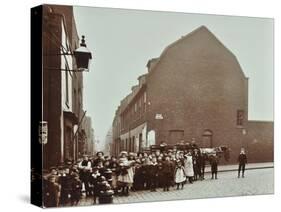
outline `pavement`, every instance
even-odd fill
[[[177,190],[173,186],[168,192],[164,192],[160,188],[155,192],[146,191],[130,192],[130,195],[126,197],[122,196],[114,196],[113,202],[117,204],[143,202],[160,201],[177,200],[220,197],[241,196],[249,195],[272,194],[274,193],[274,172],[273,163],[261,163],[257,164],[247,164],[247,169],[245,173],[245,178],[237,178],[237,165],[231,165],[219,166],[218,180],[212,180],[210,174],[208,171],[209,167],[207,167],[207,172],[205,175],[205,180],[201,181],[197,181],[192,184],[187,183],[183,190]],[[83,197],[79,204],[80,206],[93,205],[93,200],[90,198]]]
[[[274,167],[274,163],[272,162],[266,162],[262,163],[250,163],[246,164],[246,168],[244,169],[248,170],[255,169],[259,169],[272,168]],[[235,165],[224,165],[218,166],[218,172],[232,171],[236,171],[238,168],[238,164],[233,164]],[[207,165],[205,169],[205,171],[206,173],[211,172],[211,168],[210,165]]]

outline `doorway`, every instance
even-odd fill
[[[207,129],[206,131],[205,129],[202,135],[202,140],[201,147],[206,148],[212,148],[213,146],[213,132],[211,130]]]
[[[137,147],[139,147],[138,151],[141,152],[142,151],[143,143],[142,137],[142,133],[140,133],[139,136],[139,146]]]

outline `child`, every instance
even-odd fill
[[[45,193],[46,191],[46,198],[47,196],[46,205],[44,206],[49,207],[57,207],[59,206],[60,192],[61,189],[59,184],[56,181],[56,177],[54,175],[50,175],[47,180],[46,188],[47,186]]]
[[[157,191],[156,190],[158,177],[158,168],[157,159],[155,155],[154,157],[153,155],[152,160],[149,166],[148,165],[149,169],[149,176],[148,174],[150,182],[149,184],[150,186],[150,191],[153,192]]]
[[[173,164],[170,160],[170,158],[168,155],[165,157],[165,161],[163,163],[162,169],[163,183],[162,181],[163,185],[163,191],[169,191],[169,187],[171,186],[171,182],[173,179]]]
[[[212,178],[210,179],[214,179],[214,175],[216,180],[217,178],[218,164],[218,157],[216,155],[212,155],[210,159],[211,169],[212,174]]]
[[[99,169],[96,167],[95,166],[92,170],[92,173],[90,177],[90,182],[93,187],[92,192],[93,192],[93,196],[94,204],[96,204],[97,197],[99,196],[99,191],[100,193],[98,186],[99,188],[98,184],[99,178],[100,180],[101,174],[99,173]]]
[[[192,180],[194,175],[193,166],[193,159],[191,153],[192,152],[188,152],[184,157],[185,157],[184,162],[184,169],[186,176],[187,177],[190,184],[194,183],[193,182]]]
[[[73,206],[78,204],[81,197],[82,183],[79,178],[79,176],[80,175],[76,174],[72,176],[74,176],[74,178],[72,183],[72,187],[71,204]]]
[[[112,187],[115,193],[117,193],[118,189],[117,188],[117,176],[116,172],[118,167],[118,165],[116,157],[112,156],[111,159],[109,167],[111,169],[112,173]]]
[[[240,173],[242,169],[242,178],[244,178],[245,166],[247,163],[247,158],[244,148],[242,148],[238,158],[239,165],[238,170],[238,178],[240,178]]]
[[[179,160],[176,165],[174,177],[176,185],[177,185],[177,190],[179,190],[179,186],[181,185],[181,189],[185,188],[184,187],[184,185],[186,178],[184,172],[184,168],[181,161]]]
[[[145,187],[143,186],[144,184],[142,172],[142,167],[140,162],[138,161],[137,163],[136,161],[134,173],[133,188],[134,191],[138,191],[143,189]]]
[[[118,182],[122,190],[122,195],[129,196],[129,188],[132,186],[133,182],[134,175],[133,170],[131,166],[131,161],[128,161],[127,156],[125,153],[122,153],[120,158],[119,161],[119,171]]]

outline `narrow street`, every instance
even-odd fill
[[[235,171],[219,172],[217,180],[211,180],[210,173],[206,174],[205,181],[198,181],[191,184],[186,184],[183,190],[176,190],[175,188],[171,188],[169,192],[163,192],[160,188],[155,192],[146,191],[130,192],[130,195],[128,197],[124,197],[114,196],[114,203],[120,204],[121,203],[132,203],[143,202],[162,201],[169,200],[192,199],[201,198],[220,197],[239,196],[248,195],[271,194],[274,192],[274,168],[266,168],[264,169],[259,169],[247,170],[245,178],[237,179],[237,172]],[[92,199],[83,197],[78,205],[92,205]]]

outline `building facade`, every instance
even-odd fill
[[[80,136],[81,135],[82,135],[80,141],[79,139],[80,144],[79,149],[79,155],[82,156],[85,154],[87,155],[91,155],[95,154],[95,149],[94,134],[94,130],[92,127],[92,121],[91,117],[87,116],[83,119],[82,123]]]
[[[73,8],[70,6],[59,6],[45,5],[43,8],[43,69],[43,95],[42,99],[43,111],[43,121],[47,122],[48,128],[48,138],[47,143],[43,146],[44,168],[61,164],[68,160],[77,160],[78,156],[79,143],[78,139],[81,132],[79,125],[84,115],[83,106],[83,76],[82,72],[77,72],[71,71],[77,69],[75,61],[72,54],[74,50],[79,47],[79,39],[73,14]]]
[[[148,72],[138,78],[139,82],[136,86],[132,87],[132,92],[122,100],[113,120],[113,154],[118,154],[121,150],[134,151],[141,151],[150,147],[150,145],[164,143],[173,144],[190,142],[194,139],[200,147],[214,147],[224,145],[231,149],[232,161],[236,160],[236,156],[244,145],[248,145],[248,151],[258,148],[262,148],[265,143],[273,150],[273,122],[265,128],[260,125],[259,130],[264,131],[268,136],[258,136],[253,129],[257,126],[248,120],[248,79],[243,72],[236,58],[206,27],[202,26],[171,44],[163,51],[159,58],[152,58],[147,65]],[[256,157],[251,159],[254,161],[273,160],[273,154],[271,150],[265,157]],[[257,136],[260,144],[253,147],[249,139]]]

